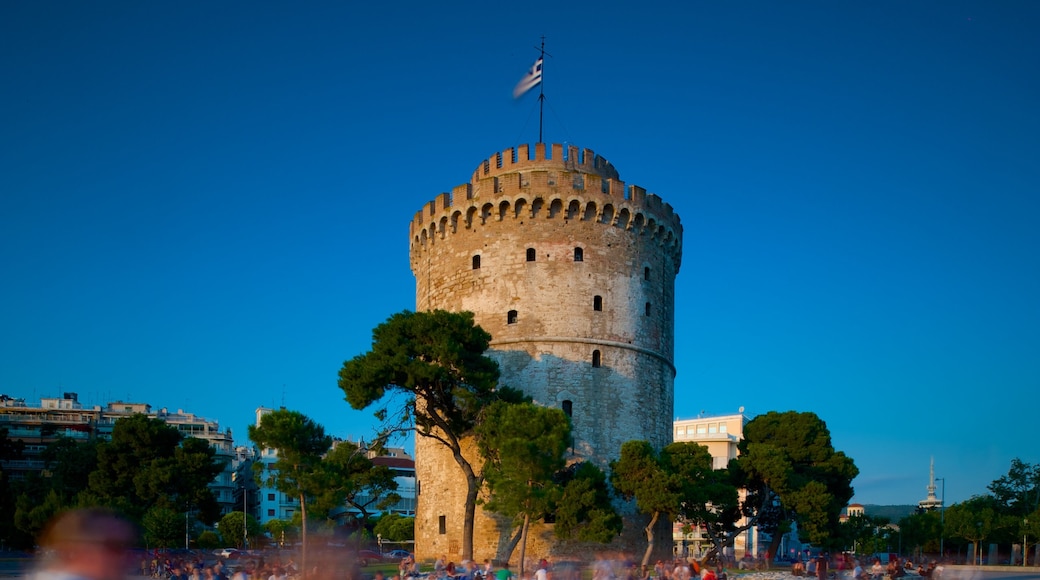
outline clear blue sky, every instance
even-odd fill
[[[860,469],[855,500],[864,503],[915,503],[924,497],[932,455],[950,502],[966,499],[1006,472],[1013,457],[1038,463],[1035,428],[1040,382],[1040,2],[826,1],[524,3],[520,2],[3,2],[0,18],[0,392],[31,400],[75,390],[88,405],[121,398],[196,413],[232,428],[241,440],[257,406],[284,405],[310,415],[338,437],[370,435],[369,413],[351,411],[335,382],[341,362],[370,347],[370,329],[396,311],[414,308],[414,282],[408,266],[408,222],[423,203],[465,181],[483,159],[501,149],[538,140],[536,95],[513,101],[510,90],[533,61],[542,34],[547,47],[545,140],[591,148],[615,164],[625,181],[657,193],[676,208],[685,228],[683,265],[677,280],[676,416],[794,409],[818,413]]]

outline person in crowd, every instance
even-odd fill
[[[827,580],[828,576],[829,560],[829,555],[825,552],[821,552],[815,561],[816,565],[816,575],[818,580]]]
[[[38,580],[121,580],[127,577],[130,563],[130,549],[137,543],[137,531],[130,522],[107,510],[92,508],[66,511],[54,518],[45,528],[37,542],[45,554],[36,570],[29,577]]]
[[[509,568],[508,562],[502,562],[500,568],[495,572],[495,576],[496,580],[512,580],[514,577],[512,573]]]

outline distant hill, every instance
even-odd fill
[[[917,505],[880,505],[864,504],[864,512],[867,516],[887,518],[892,523],[898,523],[900,519],[914,513],[917,509]]]

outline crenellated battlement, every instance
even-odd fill
[[[652,236],[673,249],[677,258],[681,255],[682,225],[672,207],[658,196],[638,186],[626,186],[612,164],[589,149],[551,144],[551,155],[546,155],[546,143],[537,143],[532,158],[528,144],[511,148],[488,158],[473,172],[470,182],[456,186],[450,193],[443,193],[426,204],[414,215],[410,228],[412,242],[417,244],[467,228],[507,219],[554,219],[593,221]]]
[[[524,144],[515,148],[509,148],[486,159],[475,169],[470,183],[475,183],[480,179],[527,170],[550,170],[579,171],[583,173],[598,175],[606,179],[619,180],[619,174],[610,162],[588,149],[580,149],[574,145],[551,144],[548,152],[545,143],[536,143],[532,157],[529,144]]]

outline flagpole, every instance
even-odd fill
[[[541,53],[540,57],[542,64],[542,79],[539,83],[539,88],[540,92],[539,97],[539,135],[538,142],[543,144],[543,118],[544,102],[545,98],[544,93],[544,58],[545,54],[544,45],[545,38],[544,34],[541,38],[540,54]]]

